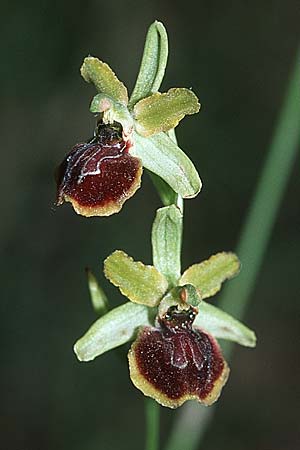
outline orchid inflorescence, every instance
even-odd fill
[[[192,398],[208,406],[218,398],[228,377],[229,369],[216,338],[231,340],[245,346],[254,347],[256,339],[253,331],[223,311],[203,300],[216,294],[224,281],[236,275],[241,267],[236,255],[230,252],[221,252],[202,262],[194,264],[181,273],[181,247],[183,214],[182,199],[195,197],[201,189],[200,177],[188,156],[177,146],[174,129],[185,115],[198,112],[200,105],[196,96],[191,90],[183,88],[170,89],[167,93],[158,93],[167,62],[168,44],[166,30],[160,22],[154,22],[149,29],[140,70],[134,90],[129,100],[126,87],[117,78],[108,65],[91,56],[86,58],[80,71],[85,81],[93,83],[99,93],[92,100],[90,110],[97,116],[94,136],[86,142],[76,144],[57,170],[58,197],[56,203],[70,202],[77,213],[86,216],[105,216],[117,213],[140,186],[143,167],[149,171],[165,206],[157,210],[152,229],[153,266],[135,261],[123,251],[116,250],[104,262],[104,274],[129,301],[111,310],[106,296],[92,273],[88,271],[88,282],[93,304],[100,317],[75,344],[74,351],[80,361],[89,361],[109,350],[133,340],[128,354],[130,377],[137,388],[164,406],[175,408]]]

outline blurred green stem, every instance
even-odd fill
[[[146,398],[145,401],[146,426],[146,437],[145,450],[158,450],[159,446],[159,428],[160,408],[159,404],[150,398]]]
[[[242,230],[237,251],[243,265],[243,269],[238,277],[225,287],[221,301],[222,307],[235,316],[241,317],[244,313],[249,299],[255,285],[255,280],[260,269],[276,218],[277,214],[299,146],[300,136],[300,51],[298,51],[295,64],[275,130],[262,172],[254,196],[253,201],[249,209],[245,224]]]
[[[243,269],[240,275],[226,287],[220,301],[220,307],[240,320],[243,316],[255,285],[255,281],[265,253],[280,204],[300,144],[300,49],[296,56],[296,61],[271,144],[267,156],[240,238],[237,253],[243,264]],[[206,408],[194,403],[190,403],[181,408],[176,419],[167,445],[165,450],[180,450],[184,449],[195,450],[199,448],[199,444],[213,415],[214,408]],[[223,347],[228,358],[233,347],[227,341]]]

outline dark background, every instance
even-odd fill
[[[130,382],[127,368],[113,351],[88,364],[77,362],[71,346],[95,318],[89,302],[84,269],[87,265],[94,268],[114,306],[122,300],[116,289],[105,280],[102,273],[102,260],[115,249],[123,249],[136,259],[151,263],[150,231],[154,213],[160,202],[145,173],[143,186],[117,216],[87,219],[76,215],[68,204],[55,210],[54,169],[74,143],[90,137],[95,122],[87,109],[94,90],[80,78],[79,70],[83,57],[90,53],[108,62],[131,90],[137,72],[147,26],[155,19],[163,21],[169,31],[170,57],[163,88],[178,86],[192,87],[204,105],[199,115],[186,119],[178,129],[179,142],[196,164],[204,183],[203,191],[196,199],[186,202],[185,235],[183,253],[183,267],[207,257],[216,251],[234,249],[271,139],[300,37],[300,1],[147,1],[29,1],[2,4],[1,47],[1,166],[2,193],[1,248],[2,252],[1,285],[1,399],[0,448],[4,450],[97,450],[142,450],[144,437],[143,398]],[[218,404],[217,414],[202,446],[207,450],[221,449],[294,450],[299,449],[299,303],[299,172],[296,160],[245,320],[256,331],[259,339],[256,351],[237,347],[231,364],[231,377]],[[164,409],[162,439],[166,438],[173,412]]]

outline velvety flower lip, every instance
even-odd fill
[[[206,405],[212,404],[219,396],[222,388],[227,380],[229,372],[228,366],[222,355],[219,345],[213,337],[199,328],[193,326],[193,322],[197,314],[196,309],[191,307],[187,310],[179,310],[175,307],[171,307],[163,317],[158,319],[158,327],[146,327],[142,328],[128,355],[129,359],[130,375],[134,385],[146,395],[151,397],[164,406],[175,408],[183,404],[186,400],[195,399]]]
[[[61,205],[64,201],[70,202],[77,213],[87,217],[94,216],[107,216],[119,211],[125,201],[133,195],[140,186],[142,171],[142,164],[140,159],[130,155],[131,141],[123,139],[121,129],[116,126],[100,123],[97,128],[95,136],[89,141],[75,145],[59,167],[57,173],[57,205]]]

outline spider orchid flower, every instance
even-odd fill
[[[69,201],[77,213],[87,217],[94,216],[106,216],[119,212],[125,201],[133,195],[141,185],[143,166],[168,184],[174,192],[185,198],[195,197],[201,189],[201,180],[193,164],[186,154],[179,148],[172,138],[171,132],[185,115],[197,113],[200,107],[197,97],[191,90],[183,88],[174,88],[165,93],[154,92],[142,98],[133,93],[132,100],[128,100],[127,89],[107,64],[94,57],[86,57],[81,68],[81,73],[85,81],[92,83],[98,92],[91,102],[90,111],[97,116],[97,122],[93,137],[74,146],[57,169],[57,206]]]
[[[93,276],[89,274],[89,285],[94,305],[101,316],[75,344],[74,351],[80,361],[89,361],[109,350],[131,341],[132,344],[128,354],[130,376],[133,383],[144,395],[152,397],[163,406],[176,408],[188,400],[196,400],[206,405],[210,405],[217,400],[228,378],[229,368],[223,356],[217,339],[227,339],[245,346],[254,347],[256,340],[254,332],[225,312],[203,300],[216,294],[224,281],[233,277],[239,272],[240,266],[238,258],[232,252],[221,252],[200,263],[194,264],[181,274],[180,257],[182,214],[175,205],[158,209],[152,231],[153,266],[135,261],[122,251],[118,250],[111,254],[104,262],[104,274],[130,301],[109,311],[107,300]],[[170,238],[165,241],[166,234]]]

